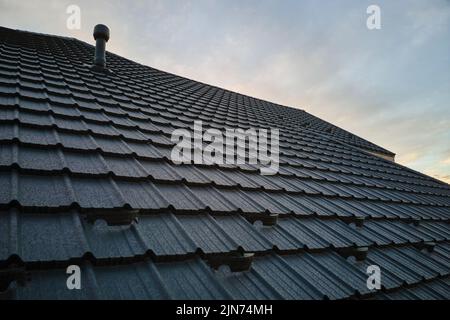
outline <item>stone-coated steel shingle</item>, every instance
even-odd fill
[[[94,47],[75,39],[18,31],[0,27],[0,272],[0,298],[17,299],[333,299],[359,298],[382,299],[448,299],[450,295],[450,186],[446,184],[385,159],[394,157],[393,153],[305,112],[229,91],[150,68],[107,52],[109,73],[94,73],[91,68]],[[260,168],[251,164],[236,165],[176,164],[171,161],[171,134],[176,129],[192,129],[195,120],[203,120],[203,129],[248,128],[280,128],[280,167],[277,175],[261,176]],[[212,261],[218,257],[225,261],[245,253],[255,253],[250,270],[231,271],[225,265],[214,270]],[[67,290],[66,266],[78,264],[83,272],[83,290]],[[382,270],[381,292],[367,288],[367,266],[375,264]],[[360,261],[353,256],[357,250],[364,251],[368,254]],[[28,272],[26,282],[10,276]],[[277,215],[275,225],[265,223]]]

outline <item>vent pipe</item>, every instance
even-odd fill
[[[102,24],[99,24],[94,27],[93,36],[96,41],[94,61],[94,67],[98,69],[106,69],[106,53],[105,55],[106,43],[110,37],[110,32],[108,27]]]

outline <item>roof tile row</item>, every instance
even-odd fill
[[[6,294],[16,298],[297,298],[326,298],[371,297],[366,285],[368,264],[380,264],[385,293],[438,281],[449,274],[449,186],[406,168],[374,156],[370,151],[393,157],[390,152],[307,113],[235,93],[162,72],[107,53],[109,73],[93,73],[90,67],[94,48],[76,40],[0,29],[0,208],[0,271],[7,271],[17,263],[31,272],[31,281],[24,286],[14,283]],[[281,128],[280,174],[268,178],[260,176],[257,166],[175,166],[169,161],[171,148],[170,133],[176,128],[191,128],[193,120],[202,120],[205,128]],[[245,272],[213,271],[204,260],[218,254],[227,255],[237,250],[257,253],[251,269]],[[65,289],[66,274],[62,267],[75,261],[83,266],[83,290],[76,292]],[[87,220],[100,216],[121,219],[136,214],[139,219],[128,226],[109,226],[100,222],[92,224]],[[249,223],[245,218],[263,217],[270,213],[281,213],[276,226],[266,227]],[[339,253],[367,246],[369,250],[366,260],[344,259]],[[362,226],[348,225],[356,216],[365,218]],[[437,243],[432,253],[419,249],[432,246]]]
[[[276,226],[270,227],[250,223],[241,215],[220,216],[207,214],[189,215],[177,215],[167,212],[156,214],[138,216],[138,222],[128,226],[109,226],[100,221],[93,223],[87,221],[86,216],[75,212],[69,213],[47,214],[19,213],[15,209],[8,212],[0,212],[0,242],[4,244],[0,249],[0,262],[5,263],[14,255],[26,263],[45,262],[59,262],[78,259],[89,253],[99,260],[130,258],[151,253],[158,257],[171,256],[186,256],[199,252],[206,254],[225,253],[240,250],[263,253],[274,250],[288,251],[313,250],[369,246],[371,247],[395,245],[396,246],[433,241],[437,242],[450,241],[450,224],[424,221],[417,226],[401,221],[365,221],[362,227],[347,224],[339,219],[299,218],[292,217],[280,218]]]
[[[392,290],[421,282],[424,274],[426,279],[433,280],[450,275],[449,243],[440,245],[433,253],[422,252],[414,248],[408,247],[393,249],[375,249],[369,252],[367,261],[361,263],[350,259],[345,259],[336,253],[330,252],[312,254],[306,253],[283,256],[273,254],[261,257],[256,257],[249,271],[231,273],[224,267],[215,272],[202,260],[198,258],[182,262],[156,263],[149,260],[132,264],[109,266],[93,266],[88,262],[82,263],[82,290],[66,290],[67,275],[64,269],[53,269],[41,271],[31,271],[30,280],[23,286],[14,283],[7,292],[3,293],[4,297],[24,299],[121,299],[125,298],[146,299],[324,299],[339,299],[360,296],[366,297],[374,293],[366,285],[367,277],[366,268],[375,262],[382,269],[382,285],[385,290]]]

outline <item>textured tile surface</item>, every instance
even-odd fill
[[[371,154],[393,157],[393,153],[301,110],[282,106],[190,80],[135,63],[107,52],[108,73],[93,73],[90,68],[94,47],[77,40],[0,28],[0,271],[10,272],[14,266],[29,272],[29,282],[12,281],[0,298],[37,299],[333,299],[358,298],[397,299],[444,299],[449,297],[450,249],[450,186],[424,175]],[[203,129],[248,128],[280,128],[280,171],[274,176],[264,176],[257,165],[175,165],[170,159],[172,147],[171,134],[175,129],[192,129],[194,120],[203,120]],[[214,257],[228,258],[245,252],[256,254],[249,271],[231,272],[224,266],[215,271],[208,263]],[[82,291],[67,291],[65,266],[78,263],[86,276]],[[371,292],[366,285],[366,267],[374,263],[382,269],[382,292]],[[112,226],[101,220],[91,221],[96,216],[112,220],[132,212],[137,215],[131,224]],[[367,257],[361,262],[346,254],[362,247],[368,247]],[[278,214],[278,222],[273,226],[262,225],[269,214]]]

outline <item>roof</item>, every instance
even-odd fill
[[[131,299],[387,299],[450,298],[450,186],[373,154],[393,156],[391,152],[300,110],[286,107],[187,79],[136,63],[108,52],[107,57],[109,72],[100,74],[90,69],[95,48],[79,40],[0,28],[0,197],[0,292],[0,297],[10,299]],[[169,137],[176,128],[191,128],[194,120],[202,120],[205,128],[280,128],[280,170],[276,175],[264,176],[253,165],[176,165],[169,159],[173,143]],[[244,253],[255,253],[249,270],[234,271],[212,268],[215,260],[242,258]],[[82,290],[66,290],[66,267],[73,264],[80,265],[82,272]],[[382,291],[367,289],[367,266],[376,264],[382,271]],[[96,217],[127,218],[130,212],[135,219],[124,225],[109,225],[102,221],[91,222]],[[252,222],[278,214],[277,224],[269,226]],[[357,253],[366,249],[367,256],[357,260]]]

